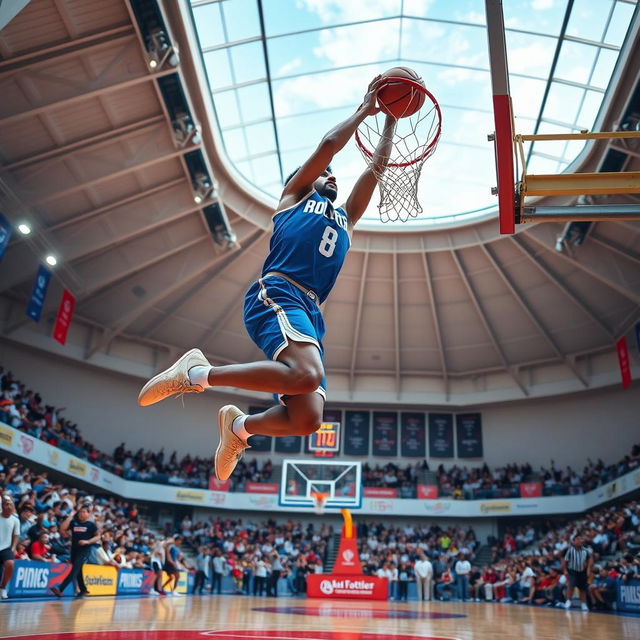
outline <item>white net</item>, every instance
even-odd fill
[[[329,494],[327,493],[316,493],[312,492],[311,495],[313,499],[314,503],[314,510],[316,514],[321,515],[325,512],[326,504]]]
[[[416,113],[410,116],[397,119],[395,131],[391,140],[391,149],[388,164],[383,168],[379,168],[379,164],[374,161],[376,148],[385,140],[385,123],[387,116],[382,111],[362,122],[356,133],[356,141],[366,163],[372,170],[377,180],[380,193],[379,214],[382,222],[406,221],[419,215],[424,211],[418,199],[418,183],[424,163],[435,151],[441,133],[441,114],[439,106],[434,97],[425,89],[417,87],[416,83],[408,82],[412,87],[413,92],[422,91],[425,95],[424,104]]]

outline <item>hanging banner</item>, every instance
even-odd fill
[[[635,325],[635,329],[637,345],[638,350],[640,353],[640,322]]]
[[[291,435],[293,436],[282,436],[275,439],[275,452],[291,455],[292,454],[299,454],[301,450],[302,438],[299,436]],[[253,448],[253,436],[250,443]]]
[[[456,414],[457,451],[458,458],[481,458],[483,453],[481,413],[470,413],[468,414]]]
[[[398,416],[396,412],[373,412],[373,434],[372,438],[373,442],[372,453],[375,456],[396,457],[398,450]]]
[[[39,322],[51,276],[51,272],[41,264],[36,277],[30,300],[27,307],[27,315],[36,322]]]
[[[256,434],[251,436],[250,443],[252,453],[271,452],[272,446],[272,437]],[[269,408],[267,407],[263,407],[249,406],[248,411],[249,415],[252,415],[263,412]]]
[[[527,498],[542,497],[542,483],[538,482],[521,482],[520,485],[520,498]]]
[[[401,413],[401,456],[406,457],[415,457],[424,458],[426,454],[425,421],[425,417],[424,413],[414,413]]]
[[[344,455],[351,456],[367,456],[369,452],[370,428],[370,412],[366,411],[345,411],[345,422],[343,448]]]
[[[12,229],[11,225],[4,215],[0,213],[0,262],[3,257],[10,240]]]
[[[621,375],[622,384],[623,388],[628,388],[631,384],[631,376],[629,355],[627,342],[625,335],[617,341],[616,346],[618,357]]]
[[[75,298],[69,291],[64,289],[63,294],[53,330],[53,338],[62,345],[65,345],[68,331],[75,306]]]
[[[429,413],[429,456],[433,458],[454,458],[453,428],[453,415],[446,413]]]
[[[209,490],[214,491],[222,491],[226,492],[229,491],[230,485],[229,479],[223,481],[219,480],[212,474],[209,478]]]

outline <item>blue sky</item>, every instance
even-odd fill
[[[305,160],[324,133],[355,110],[372,76],[398,64],[414,68],[437,98],[443,110],[443,135],[435,155],[426,163],[418,192],[424,208],[420,223],[496,204],[489,190],[496,183],[493,150],[485,135],[494,129],[483,0],[323,0],[264,0],[265,26],[282,168],[285,175]],[[193,13],[226,152],[234,167],[275,202],[281,190],[281,176],[268,93],[256,0],[229,0],[207,4],[194,0]],[[539,131],[549,133],[591,129],[607,87],[635,5],[625,0],[575,0],[574,6]],[[566,0],[504,0],[512,97],[518,133],[531,133],[537,119],[566,7]],[[581,144],[559,142],[536,146],[529,170],[537,173],[562,171],[581,149]],[[354,143],[348,144],[333,163],[340,187],[340,198],[345,198],[365,165]],[[376,195],[365,217],[378,220]]]

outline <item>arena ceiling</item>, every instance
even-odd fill
[[[32,0],[0,33],[0,208],[15,225],[28,220],[33,230],[29,236],[14,235],[0,268],[3,337],[93,364],[145,378],[191,346],[200,345],[214,363],[233,363],[261,357],[242,327],[242,301],[247,284],[259,274],[268,246],[270,200],[236,172],[225,151],[202,58],[193,47],[197,34],[187,3],[163,3],[170,39],[179,46],[179,64],[150,67],[146,42],[127,0]],[[473,223],[429,229],[359,230],[339,282],[323,309],[328,330],[325,345],[331,400],[339,403],[465,405],[575,391],[618,382],[615,339],[631,332],[640,311],[640,224],[629,222],[600,222],[593,225],[582,246],[559,252],[553,248],[563,225],[546,224],[521,228],[514,237],[499,237],[494,215]],[[640,70],[639,21],[635,3],[617,1],[635,10],[623,67],[614,71],[615,83],[599,122],[602,129],[619,127]],[[239,243],[223,242],[210,231],[203,203],[195,203],[191,159],[199,151],[218,186],[217,194],[226,209],[226,224]],[[161,87],[162,78],[179,78],[202,134],[179,144]],[[39,261],[49,252],[58,258],[42,321],[36,325],[24,313]],[[51,328],[63,286],[77,297],[76,316],[65,348],[51,340]],[[597,170],[612,147],[624,155],[624,168],[640,167],[637,148],[601,143],[587,148],[581,157],[581,170]]]

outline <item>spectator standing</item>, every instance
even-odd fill
[[[166,543],[164,539],[158,539],[153,544],[151,552],[151,569],[155,574],[154,589],[157,594],[162,595],[167,595],[163,588],[162,579],[163,566],[165,565],[166,551],[165,547]]]
[[[7,494],[3,494],[1,500],[0,525],[0,565],[2,569],[2,578],[0,582],[0,599],[7,599],[8,596],[6,588],[12,576],[14,567],[14,557],[16,548],[19,540],[20,528],[20,522],[18,517],[15,513],[15,506],[12,497]]]
[[[205,584],[205,582],[209,581],[211,577],[211,559],[210,550],[205,547],[201,547],[196,558],[196,571],[194,587],[194,593],[202,595]]]
[[[271,572],[267,586],[267,596],[278,597],[278,581],[281,575],[283,568],[282,562],[278,553],[275,549],[272,554],[271,568]]]
[[[578,588],[582,611],[588,612],[589,611],[586,601],[588,585],[587,579],[587,575],[591,568],[592,560],[591,550],[583,546],[583,541],[582,536],[578,534],[574,538],[571,545],[564,556],[563,563],[563,570],[568,570],[568,586],[567,599],[565,603],[565,608],[570,610],[571,604],[571,598],[574,592],[575,588]]]
[[[468,590],[469,586],[469,574],[471,570],[471,566],[464,554],[460,553],[454,567],[456,578],[456,594],[457,598],[464,602],[469,598]]]
[[[166,586],[171,585],[170,591],[173,596],[182,595],[177,593],[177,589],[179,578],[179,562],[182,556],[179,547],[183,539],[181,535],[175,535],[173,539],[166,545],[164,570],[168,577],[164,584],[162,586],[164,591],[168,587]]]
[[[433,565],[432,564],[424,553],[420,553],[419,558],[415,563],[414,570],[416,579],[417,595],[419,601],[425,600],[430,601],[432,597],[433,569]]]
[[[225,560],[220,549],[216,549],[212,561],[213,577],[211,587],[211,593],[217,592],[217,594],[221,594],[222,579],[224,574],[225,564]]]
[[[266,585],[267,571],[267,567],[265,561],[261,558],[257,558],[255,565],[255,573],[253,593],[254,596],[257,595],[261,596],[264,595]]]
[[[398,592],[397,599],[400,601],[407,601],[408,591],[408,586],[410,579],[410,571],[405,562],[401,562],[398,571]]]
[[[69,583],[73,584],[76,580],[79,590],[76,597],[82,597],[88,594],[82,574],[82,567],[87,561],[91,550],[91,546],[100,540],[100,533],[96,524],[91,519],[91,513],[88,505],[82,504],[76,513],[71,512],[61,525],[61,532],[64,537],[71,535],[71,558],[72,570],[58,587],[52,587],[51,591],[58,597],[62,597],[64,590]]]

